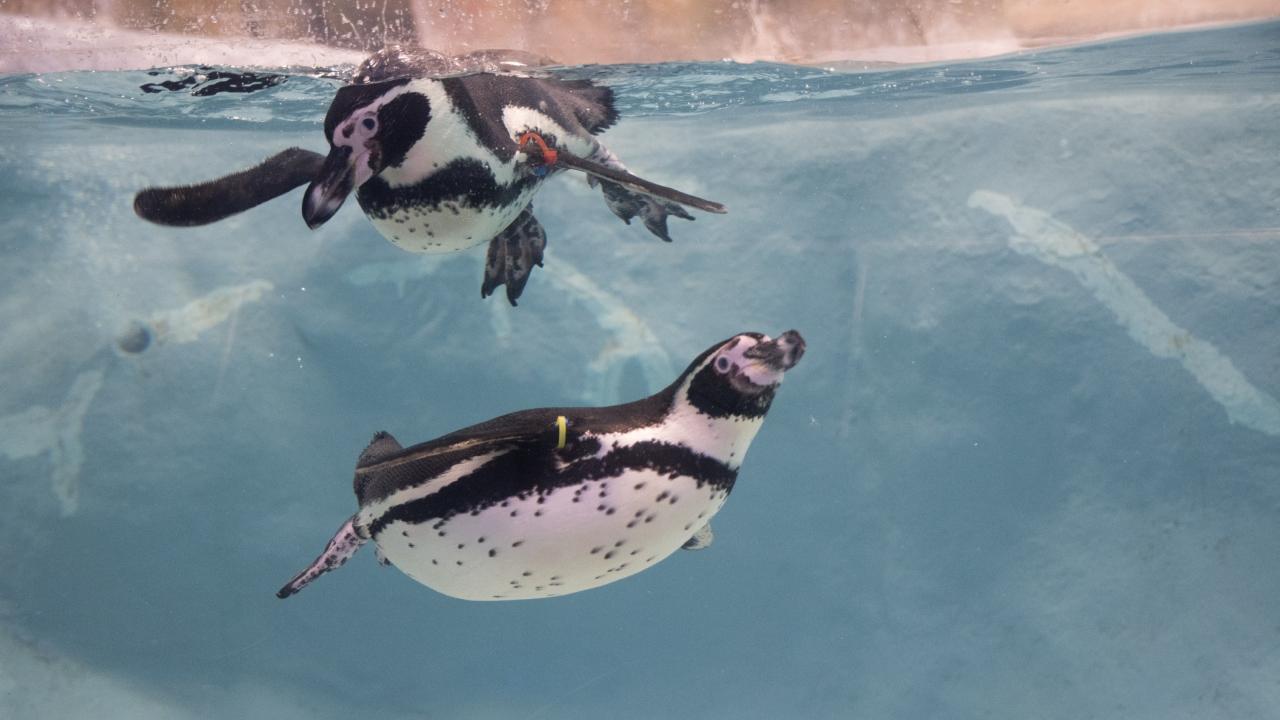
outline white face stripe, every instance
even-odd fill
[[[750,336],[741,335],[736,338],[737,342],[731,340],[724,346],[709,357],[706,363],[712,365],[718,372],[723,365],[719,358],[724,357],[729,362],[728,371],[733,371],[733,368],[754,385],[761,387],[775,386],[781,384],[785,370],[772,368],[759,360],[747,357],[745,353],[760,343],[768,343],[772,340],[767,335],[758,340]]]
[[[529,131],[554,135],[559,146],[580,157],[589,157],[596,152],[598,145],[594,138],[581,136],[566,129],[543,112],[528,107],[508,106],[503,108],[502,120],[504,125],[513,138],[524,132]]]
[[[356,151],[364,149],[364,142],[369,137],[363,136],[363,130],[358,124],[365,116],[376,116],[379,109],[409,90],[407,84],[392,88],[366,105],[356,109],[352,114],[340,122],[334,129],[331,143],[338,147],[353,147]],[[348,126],[353,126],[350,134],[345,132]]]
[[[699,412],[690,404],[678,401],[661,425],[650,426],[622,433],[602,434],[594,437],[601,442],[602,447],[597,456],[602,456],[616,446],[621,448],[647,441],[658,441],[685,447],[697,454],[712,458],[735,470],[740,467],[749,446],[763,423],[763,418],[732,417],[724,418],[711,418]]]
[[[379,175],[392,187],[414,185],[443,168],[447,162],[457,159],[473,159],[488,167],[498,184],[508,184],[515,179],[514,165],[500,161],[496,155],[485,148],[474,134],[464,118],[449,99],[440,80],[417,79],[404,86],[406,90],[420,93],[428,98],[432,115],[423,136],[413,148],[401,166],[387,168]]]
[[[596,457],[601,457],[615,447],[621,448],[647,441],[658,441],[685,447],[698,454],[715,459],[735,470],[740,467],[750,445],[763,423],[764,417],[735,416],[714,418],[703,414],[686,400],[693,378],[722,355],[740,366],[740,371],[754,383],[767,385],[780,383],[783,371],[767,368],[758,361],[747,358],[742,354],[759,342],[768,342],[768,338],[758,341],[748,336],[739,336],[737,345],[727,350],[723,347],[710,355],[688,375],[676,392],[673,405],[661,424],[648,426],[620,433],[588,434],[583,436],[597,439],[602,445]]]
[[[388,496],[364,506],[359,512],[359,524],[366,529],[377,519],[393,507],[432,495],[465,476],[474,472],[509,450],[503,449],[483,454],[460,462],[451,467],[445,472],[421,485],[396,491]]]

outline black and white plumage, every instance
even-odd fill
[[[195,186],[145,189],[135,197],[135,210],[143,218],[166,225],[203,225],[245,210],[308,183],[301,214],[312,229],[329,220],[353,190],[362,209],[383,236],[406,251],[428,253],[454,252],[490,242],[481,296],[505,284],[509,301],[515,304],[534,266],[540,265],[547,236],[530,210],[533,196],[548,177],[570,168],[586,172],[592,184],[601,186],[608,207],[626,222],[637,216],[651,232],[668,242],[667,216],[694,219],[680,203],[711,212],[724,212],[723,206],[634,177],[595,136],[618,121],[612,90],[587,81],[514,74],[542,59],[492,50],[452,59],[438,53],[391,48],[376,54],[356,69],[352,84],[339,88],[326,116],[323,130],[331,148],[327,156],[293,147],[246,171]],[[520,143],[530,132],[548,147]]]
[[[379,557],[421,583],[447,595],[468,600],[506,600],[554,597],[605,585],[650,567],[681,548],[698,549],[711,543],[710,521],[732,490],[747,449],[760,428],[786,371],[798,362],[806,347],[799,333],[790,330],[774,340],[757,333],[743,333],[706,349],[668,388],[645,399],[611,407],[533,409],[505,415],[405,449],[389,433],[379,432],[357,461],[354,486],[360,509],[342,526],[318,559],[277,592],[283,599],[345,562],[369,539],[377,545]]]

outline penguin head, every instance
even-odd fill
[[[685,399],[701,413],[714,417],[736,416],[761,417],[767,413],[775,391],[787,371],[796,365],[805,351],[805,342],[797,331],[789,330],[775,339],[759,333],[742,333],[710,348],[692,364],[686,372]]]
[[[423,136],[431,116],[430,104],[426,96],[407,87],[409,78],[347,86],[338,90],[325,118],[325,133],[330,145],[330,151],[318,175],[307,189],[303,203],[303,218],[311,229],[319,227],[336,213],[349,193],[389,167],[403,163],[410,150]]]

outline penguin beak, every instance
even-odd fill
[[[768,368],[777,371],[787,371],[796,365],[804,354],[806,344],[801,335],[795,330],[789,330],[774,340],[757,344],[744,352],[744,357],[759,361]]]
[[[371,156],[376,154],[368,148],[360,148],[358,152],[349,145],[333,145],[318,175],[309,186],[304,197],[302,212],[303,218],[310,229],[317,229],[336,213],[352,190],[365,182],[374,174],[370,166]]]
[[[302,209],[303,218],[310,229],[316,229],[333,216],[341,206],[354,186],[352,151],[351,147],[333,146],[325,161],[318,176],[311,182],[305,194]]]

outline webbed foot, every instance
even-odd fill
[[[678,204],[661,200],[649,195],[633,192],[617,183],[592,177],[590,182],[599,184],[609,209],[618,217],[629,225],[632,218],[639,216],[647,229],[661,239],[667,242],[672,241],[667,229],[667,219],[669,215],[692,221],[694,217]]]
[[[485,266],[485,275],[481,291],[482,297],[488,297],[499,286],[505,284],[507,297],[512,306],[516,306],[534,266],[541,266],[546,242],[545,231],[534,216],[531,207],[525,209],[509,226],[490,241]]]

